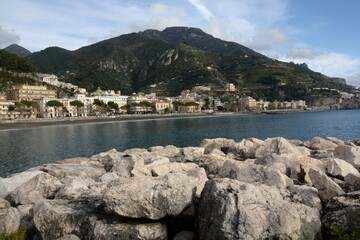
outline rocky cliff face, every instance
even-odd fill
[[[197,147],[178,148],[173,146],[158,146],[147,149],[130,149],[120,153],[114,149],[88,158],[67,159],[53,164],[46,164],[0,180],[0,230],[15,231],[24,225],[28,230],[29,238],[44,239],[322,239],[328,239],[331,229],[340,227],[346,233],[358,229],[360,206],[360,174],[358,170],[360,163],[360,148],[357,141],[346,142],[333,138],[316,138],[305,142],[280,138],[271,138],[263,140],[252,138],[236,142],[230,139],[206,139]]]

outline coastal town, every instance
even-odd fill
[[[42,119],[49,119],[71,117],[112,116],[123,114],[164,114],[171,113],[192,114],[196,113],[211,114],[217,112],[234,112],[261,113],[275,111],[283,111],[306,110],[313,109],[307,105],[306,100],[276,101],[272,102],[255,99],[249,96],[239,94],[234,84],[228,83],[224,89],[214,89],[210,86],[204,85],[205,86],[198,85],[191,89],[185,89],[177,97],[159,96],[154,92],[145,94],[141,92],[129,95],[122,95],[121,91],[109,90],[103,90],[99,88],[95,92],[88,93],[86,89],[72,84],[59,81],[57,76],[50,74],[38,74],[38,85],[17,85],[3,93],[0,93],[0,120],[31,119],[41,118]],[[350,99],[359,97],[359,95],[340,92],[333,89],[319,88],[312,91],[333,92],[334,90],[339,97],[335,99],[329,97],[327,105],[317,106],[321,109],[338,109],[341,103]],[[56,89],[66,89],[69,94],[60,96]]]

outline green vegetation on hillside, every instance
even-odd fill
[[[32,65],[26,60],[21,58],[14,54],[8,52],[4,50],[0,50],[0,68],[4,69],[5,70],[17,72],[31,73],[36,72],[36,68]]]

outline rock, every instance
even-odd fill
[[[145,160],[144,161],[144,162],[147,166],[149,168],[153,167],[152,166],[164,164],[170,163],[170,161],[168,157],[158,156],[150,158],[149,158]]]
[[[124,177],[128,178],[131,177],[131,172],[134,167],[135,163],[139,160],[143,158],[130,154],[123,154],[119,153],[117,154],[113,154],[110,156],[108,156],[108,160],[105,163],[104,167],[107,173],[108,172],[112,172],[116,173],[119,177]]]
[[[320,197],[323,202],[326,202],[332,199],[333,197],[341,195],[345,193],[338,184],[337,184],[332,180],[324,173],[314,169],[310,169],[309,171],[309,175],[312,183],[314,187],[318,190],[319,194]]]
[[[258,163],[262,162],[264,166],[264,162],[271,162],[276,159],[277,159],[278,155],[287,161],[292,161],[305,157],[300,150],[285,139],[281,137],[276,137],[278,138],[269,138],[265,140],[261,146],[259,146],[255,153],[255,158],[256,156]]]
[[[235,159],[240,160],[245,160],[251,158],[255,158],[255,152],[257,149],[262,143],[262,141],[257,139],[252,138],[250,139],[244,139],[240,142],[239,143],[235,143],[233,146],[229,148],[228,155],[229,156]]]
[[[65,235],[72,234],[78,235],[80,231],[79,227],[81,226],[84,221],[91,211],[95,208],[97,203],[93,202],[88,203],[71,203],[67,201],[63,200],[43,200],[35,203],[33,211],[35,216],[33,217],[36,228],[40,234],[43,239],[55,239],[61,237]]]
[[[53,198],[58,190],[64,185],[56,178],[46,173],[40,173],[7,195],[6,199],[10,201],[14,205],[19,205],[30,204],[42,199]]]
[[[349,191],[359,191],[360,189],[360,176],[359,174],[355,174],[349,173],[351,174],[346,175],[344,179],[344,184],[346,189],[349,189]]]
[[[71,164],[84,165],[88,165],[98,167],[103,167],[103,165],[100,161],[89,158],[78,157],[76,158],[72,158],[59,161],[58,161],[55,163],[62,164]]]
[[[319,137],[316,137],[312,139],[312,140],[304,142],[304,145],[309,148],[313,150],[334,150],[338,145],[333,142],[334,141],[324,139]]]
[[[327,161],[325,166],[326,168],[326,172],[329,176],[334,177],[339,179],[344,180],[345,176],[349,174],[360,175],[360,174],[352,165],[345,161],[340,159],[338,159],[334,158],[336,159],[331,159]]]
[[[259,165],[254,165],[232,160],[227,160],[224,164],[219,174],[219,177],[224,178],[229,178],[238,180],[242,182],[253,183],[257,183],[266,184],[270,186],[275,186],[279,188],[285,188],[293,186],[293,181],[285,175],[280,172],[281,171],[269,169],[266,167]]]
[[[99,179],[100,182],[103,182],[107,183],[120,178],[116,173],[108,172],[104,173]]]
[[[316,239],[320,234],[321,227],[320,220],[320,215],[318,211],[305,205],[284,200],[277,188],[264,185],[255,185],[225,178],[210,180],[206,183],[199,206],[198,228],[199,234],[199,239]]]
[[[87,239],[110,240],[124,239],[139,239],[148,240],[146,239],[167,240],[167,228],[164,223],[156,222],[139,222],[131,221],[123,222],[120,220],[107,216],[103,217],[95,216],[90,216],[87,220],[83,225],[86,230],[88,231],[87,235]]]
[[[205,148],[201,147],[186,147],[182,149],[183,151],[184,157],[184,161],[187,162],[191,162],[198,157],[203,155],[205,151]]]
[[[20,225],[20,215],[19,211],[15,208],[11,207],[7,207],[5,208],[0,208],[0,237],[3,232],[6,228],[6,233],[9,234],[18,230]],[[6,203],[4,204],[4,203],[2,204],[7,205]]]
[[[106,152],[103,152],[93,156],[90,158],[92,161],[96,161],[101,163],[104,164],[108,161],[114,157],[118,156],[120,154],[116,149],[112,149]]]
[[[205,149],[205,154],[209,154],[211,151],[215,149],[222,150],[222,148],[229,148],[235,145],[235,141],[231,139],[221,138],[216,138],[214,139],[205,139],[200,143],[200,147],[206,148]]]
[[[327,137],[324,139],[332,142],[337,145],[345,145],[345,142],[341,140],[334,137]]]
[[[193,232],[187,231],[183,231],[178,233],[174,236],[173,240],[194,240],[195,238],[195,233]]]
[[[56,239],[57,240],[81,240],[79,237],[73,234],[68,234],[70,235],[65,235],[61,237]]]
[[[209,154],[205,154],[195,159],[197,160],[193,162],[199,165],[199,167],[200,167],[204,168],[208,176],[211,175],[218,175],[221,170],[223,165],[228,159],[229,158],[219,155]]]
[[[12,206],[11,205],[7,200],[0,198],[0,209],[8,208]]]
[[[172,173],[162,177],[158,177],[148,178],[149,177],[126,179],[122,180],[117,186],[110,187],[108,191],[105,192],[103,198],[105,210],[109,213],[114,213],[124,217],[137,218],[147,218],[156,220],[168,216],[174,216],[178,215],[186,208],[192,204],[198,183],[198,179],[195,178],[182,173]]]
[[[148,167],[151,172],[152,176],[156,176],[154,177],[160,176],[164,176],[171,172],[186,172],[190,170],[191,169],[199,168],[199,166],[193,163],[181,163],[173,162],[175,163],[170,163],[152,166],[150,166]]]
[[[327,234],[331,228],[340,228],[345,234],[350,233],[354,231],[359,231],[360,218],[359,214],[360,210],[360,201],[359,203],[360,196],[360,192],[355,192],[347,194],[346,196],[335,197],[327,203],[324,211],[325,213],[322,219],[323,228]],[[325,235],[323,239],[329,239],[329,235]]]
[[[287,140],[293,145],[296,146],[304,146],[304,142],[300,140],[292,139]]]
[[[293,201],[301,203],[314,209],[317,209],[321,214],[322,210],[322,205],[321,200],[320,200],[318,191],[316,188],[307,186],[305,185],[296,185],[292,188],[291,195],[291,201]]]
[[[74,200],[88,200],[86,201],[93,200],[100,200],[102,197],[102,195],[105,191],[107,186],[106,183],[96,182],[90,178],[86,179],[80,178],[75,178],[66,183],[57,193],[55,196],[55,199]]]
[[[28,171],[27,171],[12,175],[10,177],[4,178],[0,178],[0,197],[5,197],[6,195],[14,190],[23,184],[27,182],[32,178],[41,173],[43,172],[36,170],[32,171],[30,170]]]
[[[99,167],[93,166],[74,164],[47,164],[41,167],[41,171],[42,171],[51,175],[57,178],[62,182],[65,183],[65,182],[74,178],[80,177],[85,178],[90,178],[96,181],[105,173],[105,169]]]
[[[152,156],[160,156],[169,157],[174,157],[178,156],[182,154],[181,149],[176,147],[172,145],[168,145],[164,147],[153,148],[149,148],[148,150],[151,154],[152,152]]]
[[[334,156],[337,158],[343,159],[344,160],[351,164],[356,168],[360,168],[360,147],[356,146],[353,146],[341,145],[336,148],[335,147]]]
[[[226,155],[223,151],[216,149],[212,150],[209,154],[210,155],[216,155],[214,156],[218,155],[216,156],[226,157]]]
[[[321,159],[333,158],[334,156],[334,155],[333,151],[325,150],[315,150],[311,151],[310,155],[312,158]]]
[[[20,227],[26,227],[27,230],[29,230],[35,227],[33,220],[33,208],[34,204],[28,204],[26,205],[19,205],[17,208],[19,212],[20,216]]]
[[[142,159],[135,162],[132,170],[131,171],[131,176],[134,177],[151,176],[151,171],[146,167],[143,159]]]

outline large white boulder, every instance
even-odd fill
[[[216,149],[221,150],[221,148],[229,148],[235,145],[235,141],[232,139],[220,138],[216,138],[214,139],[205,139],[200,143],[200,147],[203,147],[205,150],[205,154],[209,154],[212,150]]]
[[[27,182],[32,178],[39,174],[43,173],[42,171],[34,170],[30,170],[24,172],[18,173],[10,176],[6,178],[1,178],[0,176],[0,197],[5,197],[6,195],[14,190],[23,184]]]
[[[359,168],[360,168],[360,147],[358,146],[351,146],[345,145],[341,145],[334,149],[334,157],[342,159],[353,165],[354,167]]]
[[[333,142],[336,140],[324,139],[319,137],[315,137],[309,141],[304,142],[304,145],[309,148],[313,150],[333,150],[339,145]]]
[[[221,179],[208,180],[203,192],[199,207],[198,225],[199,239],[267,239],[315,239],[319,235],[321,230],[320,215],[318,210],[302,204],[288,201],[283,198],[278,188],[265,185],[256,185],[225,178]]]

